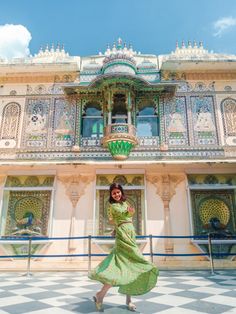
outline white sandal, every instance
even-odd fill
[[[134,303],[130,302],[127,304],[127,307],[129,311],[134,311],[132,312],[136,311],[136,305]]]

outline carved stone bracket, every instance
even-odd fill
[[[176,188],[179,183],[185,179],[185,175],[180,175],[158,174],[151,174],[153,175],[148,175],[147,174],[146,179],[153,184],[156,188],[156,192],[161,198],[164,204],[164,215],[165,219],[164,223],[165,227],[165,236],[172,236],[171,225],[170,209],[169,206],[170,201],[175,194],[176,192]],[[166,254],[173,254],[174,250],[174,244],[172,238],[165,238],[165,250]]]
[[[66,193],[70,200],[74,208],[75,206],[76,208],[77,203],[82,195],[85,193],[85,189],[88,184],[94,179],[93,175],[70,175],[66,175],[64,176],[60,176],[59,175],[58,180],[62,182],[66,189]]]
[[[70,200],[72,204],[73,208],[71,213],[70,224],[69,237],[73,237],[77,235],[75,234],[76,214],[76,207],[78,202],[81,197],[81,196],[85,194],[86,186],[94,179],[94,175],[67,175],[63,176],[59,176],[58,179],[62,182],[66,189],[66,193]],[[76,247],[76,242],[74,239],[70,239],[68,243],[69,254],[72,250],[75,250],[77,246]]]
[[[173,196],[176,192],[176,188],[179,183],[185,179],[185,175],[178,175],[160,174],[156,174],[158,175],[152,174],[154,175],[148,175],[147,174],[146,179],[153,184],[156,188],[156,192],[162,199],[165,206],[165,203],[170,201]]]

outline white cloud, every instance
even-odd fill
[[[18,58],[27,56],[30,54],[29,47],[29,43],[31,39],[31,34],[25,26],[21,25],[6,24],[4,25],[0,25],[0,58],[2,58],[11,59],[16,57]]]
[[[214,36],[219,37],[221,37],[224,32],[231,27],[236,25],[236,18],[230,17],[224,17],[217,20],[217,21],[213,23],[213,27],[215,30]]]

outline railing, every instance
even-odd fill
[[[0,256],[0,259],[9,258],[27,258],[27,267],[26,276],[31,276],[31,258],[44,258],[77,257],[88,257],[88,270],[91,270],[92,257],[105,256],[109,254],[97,253],[92,253],[92,239],[114,239],[114,237],[108,236],[95,236],[87,235],[89,236],[71,237],[53,237],[49,238],[41,237],[33,237],[29,236],[25,237],[7,237],[1,238],[1,243],[4,244],[4,242],[9,243],[21,241],[28,241],[28,250],[27,254],[16,255],[12,255]],[[236,256],[236,253],[212,253],[212,242],[213,236],[210,232],[208,235],[194,236],[158,236],[154,235],[140,236],[136,236],[136,239],[149,239],[149,246],[150,252],[142,254],[145,256],[150,256],[152,263],[155,256],[175,257],[178,256],[207,256],[209,257],[211,272],[213,274],[215,273],[214,266],[214,256]],[[209,253],[184,253],[178,254],[156,253],[153,252],[153,239],[164,239],[166,238],[179,239],[208,240],[208,249]],[[88,252],[84,254],[32,254],[32,245],[34,241],[41,242],[45,241],[70,240],[83,240],[88,239]],[[223,240],[232,243],[236,243],[236,235],[234,236],[225,236]],[[215,236],[213,240],[218,240]],[[222,240],[222,236],[218,239]]]

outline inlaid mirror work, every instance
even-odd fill
[[[215,174],[213,175],[205,174],[203,175],[189,175],[188,177],[190,188],[191,203],[192,211],[193,233],[194,235],[198,236],[211,234],[212,239],[216,240],[213,245],[213,253],[217,253],[214,258],[232,258],[232,256],[227,256],[228,253],[236,253],[236,246],[232,240],[236,233],[236,175],[226,174]],[[208,252],[208,244],[199,244],[204,251]]]
[[[144,234],[144,180],[143,175],[136,175],[132,174],[128,175],[113,175],[109,174],[107,175],[98,175],[97,178],[96,201],[96,221],[97,223],[95,233],[101,235],[110,235],[114,227],[108,223],[107,210],[109,203],[109,185],[115,182],[121,184],[124,189],[125,194],[127,198],[127,202],[133,207],[135,208],[135,214],[133,220],[134,225],[137,234]]]

